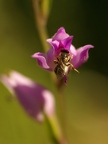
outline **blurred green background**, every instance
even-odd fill
[[[66,117],[67,125],[66,129],[67,137],[69,144],[108,144],[108,63],[108,55],[107,41],[108,35],[108,2],[104,0],[100,0],[96,1],[92,0],[54,0],[53,3],[51,13],[49,18],[47,27],[50,37],[56,32],[59,27],[63,26],[70,35],[74,35],[74,39],[73,43],[77,48],[86,44],[91,44],[96,47],[89,52],[90,57],[87,63],[85,63],[80,69],[79,67],[80,74],[74,73],[76,72],[71,72],[68,85],[65,90],[64,100],[65,100]],[[39,37],[38,32],[35,26],[32,4],[31,0],[0,0],[0,74],[7,72],[11,69],[17,70],[22,73],[36,81],[42,84],[48,88],[55,94],[57,103],[56,109],[59,117],[60,113],[59,106],[59,101],[55,87],[50,77],[49,73],[38,67],[35,60],[31,58],[32,54],[39,51],[43,51],[41,43]],[[0,84],[0,144],[50,144],[52,143],[48,136],[48,131],[46,123],[39,124],[26,115],[24,111],[20,106],[18,102],[9,98],[10,94],[2,84]]]

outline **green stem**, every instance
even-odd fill
[[[46,42],[46,38],[47,40],[48,36],[46,28],[46,23],[41,15],[41,13],[39,7],[39,0],[32,0],[33,4],[34,13],[36,26],[37,26],[38,33],[39,33],[42,44],[45,52],[47,52],[49,48],[48,44]]]
[[[34,11],[35,23],[37,27],[38,32],[43,46],[45,52],[47,52],[49,50],[49,46],[46,41],[46,40],[48,37],[47,31],[46,28],[46,21],[44,21],[43,16],[42,18],[41,13],[39,7],[39,0],[32,0],[33,6]],[[55,76],[54,73],[51,73],[51,76],[53,80],[55,83],[56,85],[57,83],[57,81]]]
[[[54,135],[54,136],[59,144],[67,144],[67,142],[65,140],[62,132],[59,124],[56,116],[54,115],[50,117],[47,117],[47,118],[49,122]]]
[[[39,0],[32,0],[33,4],[34,13],[36,26],[37,26],[37,30],[38,30],[41,41],[45,52],[47,52],[49,48],[48,44],[46,42],[46,38],[47,40],[48,36],[46,28],[46,20],[42,18],[44,17],[41,16],[40,6],[39,5]],[[52,129],[54,135],[59,144],[66,144],[62,131],[59,124],[56,116],[55,115],[51,117],[47,117],[48,120]],[[51,73],[51,76],[55,83],[57,87],[58,87],[59,87],[58,84],[57,80],[54,74],[55,73]],[[61,85],[60,85],[60,89],[58,88],[58,92],[60,93]],[[61,100],[60,100],[62,104],[61,103],[62,107],[62,111],[63,109],[63,104]],[[62,113],[62,116],[63,116],[64,113]],[[61,117],[64,119],[65,117]]]

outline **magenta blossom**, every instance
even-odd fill
[[[15,95],[18,100],[27,113],[29,115],[35,119],[40,122],[43,121],[44,117],[43,113],[44,113],[49,117],[53,115],[55,110],[55,103],[53,95],[51,92],[42,86],[36,83],[30,79],[19,73],[15,71],[11,71],[13,72],[10,72],[10,76],[2,75],[1,77],[1,81],[7,88],[11,93]]]
[[[54,71],[54,70],[56,66],[56,64],[54,62],[60,54],[61,52],[61,50],[67,50],[71,56],[73,58],[70,61],[70,63],[75,67],[73,68],[78,68],[80,66],[86,61],[87,61],[88,57],[88,52],[90,48],[93,48],[93,45],[86,45],[81,47],[77,49],[75,49],[75,47],[71,44],[73,39],[73,36],[70,36],[66,33],[64,28],[62,27],[60,28],[59,28],[57,32],[52,38],[48,39],[47,38],[47,42],[50,44],[50,48],[49,50],[46,54],[44,53],[38,52],[32,55],[32,57],[36,59],[38,63],[38,65],[45,69],[49,71]]]

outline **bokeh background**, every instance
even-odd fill
[[[74,35],[74,39],[73,43],[75,46],[77,48],[86,44],[91,44],[95,46],[95,49],[90,50],[89,55],[90,56],[88,62],[84,64],[80,69],[79,67],[80,74],[74,73],[76,72],[71,72],[69,79],[68,86],[66,87],[64,96],[66,116],[65,117],[67,122],[66,127],[67,138],[70,144],[108,144],[108,49],[107,45],[108,31],[108,2],[104,0],[62,0],[54,0],[51,11],[47,26],[50,38],[56,31],[59,27],[63,26],[70,35]],[[48,72],[45,71],[39,67],[37,65],[35,60],[31,58],[32,54],[38,51],[43,51],[42,45],[36,28],[35,23],[33,12],[32,4],[31,0],[0,0],[0,74],[9,72],[7,70],[13,69],[18,71],[22,73],[50,89],[55,95],[57,103],[56,109],[59,118],[60,112],[59,101],[55,87]],[[2,84],[0,84],[0,144],[52,144],[51,139],[49,139],[48,130],[46,123],[39,124],[26,115],[26,114],[18,102],[10,98],[10,94]]]

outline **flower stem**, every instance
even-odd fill
[[[60,110],[60,115],[61,113],[60,117],[61,115],[60,119],[61,117],[61,122],[63,129],[63,133],[65,136],[66,139],[67,137],[66,128],[67,120],[66,122],[67,117],[66,113],[67,115],[66,110],[66,105],[64,96],[63,91],[61,91],[63,92],[59,91],[59,96]]]
[[[47,40],[48,36],[46,28],[46,23],[41,15],[41,12],[39,8],[39,0],[32,0],[34,12],[36,27],[37,25],[37,29],[39,33],[42,44],[45,52],[47,52],[49,48],[48,44],[46,42],[46,38]]]
[[[41,0],[32,0],[34,12],[35,22],[37,28],[41,41],[42,44],[45,52],[47,52],[49,50],[49,46],[46,41],[46,40],[48,37],[46,26],[46,22],[47,23],[44,17],[44,20],[42,16],[41,17],[41,12],[39,8],[39,1]],[[57,81],[55,76],[54,73],[51,73],[51,76],[55,83],[57,84]]]
[[[62,132],[60,128],[60,126],[57,119],[56,115],[54,115],[50,117],[47,117],[48,120],[52,129],[53,133],[54,136],[59,144],[67,144],[66,140],[65,140]]]
[[[46,42],[46,38],[47,40],[48,36],[46,28],[47,21],[42,17],[40,9],[39,2],[41,0],[32,0],[33,6],[34,11],[35,21],[36,26],[39,33],[40,38],[45,52],[47,52],[49,48],[48,44]],[[51,128],[53,132],[53,134],[59,144],[67,144],[65,140],[61,129],[56,116],[52,116],[54,117],[48,117],[50,118],[47,117],[48,120],[50,124]],[[51,73],[51,76],[55,83],[58,88],[57,78],[56,80],[56,78],[54,74],[55,73]],[[62,109],[63,112],[64,107],[63,106],[64,103],[62,103],[63,101],[60,102],[63,104],[60,105]],[[63,115],[64,113],[62,112],[63,120],[63,122],[65,117]],[[59,89],[58,92],[60,93]],[[60,96],[61,98],[61,93]]]

